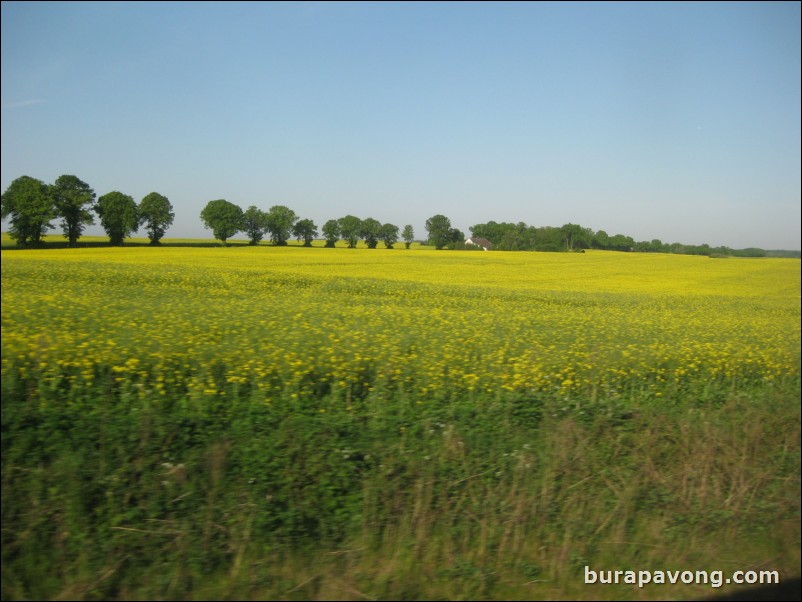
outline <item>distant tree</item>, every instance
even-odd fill
[[[477,224],[469,228],[473,238],[484,238],[497,246],[500,245],[502,240],[507,232],[507,229],[504,224],[499,224],[492,220],[484,224]]]
[[[109,238],[109,242],[114,245],[122,245],[123,241],[139,229],[139,213],[134,198],[115,190],[98,198],[95,211],[100,218],[100,224],[106,232]]]
[[[560,228],[547,226],[537,228],[536,233],[536,239],[535,250],[539,251],[556,252],[563,250],[564,246],[563,235]]]
[[[242,231],[248,236],[250,245],[258,245],[267,229],[268,219],[267,213],[252,205],[243,213],[242,220]]]
[[[361,222],[360,237],[364,240],[367,247],[371,249],[375,249],[378,243],[379,238],[382,225],[379,221],[373,218],[367,218]]]
[[[576,224],[569,223],[562,226],[560,229],[562,233],[566,251],[572,251],[576,248],[578,248],[585,232],[581,226]]]
[[[242,209],[238,206],[223,199],[209,201],[201,213],[201,218],[206,228],[213,231],[215,238],[221,240],[222,244],[226,245],[226,240],[241,230],[243,226],[242,222],[243,214]]]
[[[86,225],[92,225],[94,221],[91,211],[94,207],[96,195],[94,191],[89,185],[73,175],[62,175],[56,181],[52,189],[53,198],[57,215],[62,218],[61,225],[65,239],[67,238],[71,247],[75,247]]]
[[[296,223],[293,228],[293,235],[298,240],[304,239],[304,247],[312,247],[312,242],[318,235],[317,227],[311,219],[303,219]]]
[[[634,248],[635,244],[634,240],[631,237],[620,234],[617,234],[609,239],[609,248],[613,250],[622,251],[630,251]]]
[[[414,240],[414,231],[412,225],[405,225],[402,233],[402,237],[405,243],[407,249],[409,249],[411,244]]]
[[[387,249],[392,249],[398,239],[399,228],[393,224],[387,223],[382,225],[379,233],[379,237],[384,243]]]
[[[608,234],[603,230],[598,230],[594,235],[592,239],[592,247],[599,249],[608,249],[610,244],[610,238]]]
[[[443,215],[438,214],[426,220],[426,227],[429,239],[429,243],[435,246],[439,250],[446,246],[452,239],[452,232],[451,223],[449,219]]]
[[[267,216],[267,229],[271,236],[272,242],[278,246],[285,246],[291,234],[292,229],[298,218],[294,211],[285,206],[279,205],[275,205],[269,209]]]
[[[173,223],[175,215],[171,204],[168,198],[156,192],[151,192],[142,199],[139,206],[139,225],[145,225],[148,236],[151,245],[159,245],[166,231]]]
[[[330,219],[322,226],[322,232],[326,241],[325,247],[330,248],[334,248],[340,237],[340,224],[338,220]]]
[[[362,225],[362,220],[352,215],[347,215],[344,217],[339,219],[340,231],[340,237],[348,243],[348,248],[355,248],[361,235]]]
[[[39,180],[28,176],[22,176],[12,182],[2,195],[0,203],[2,207],[2,219],[10,218],[9,236],[21,246],[31,246],[40,244],[42,237],[51,226],[50,220],[57,216],[51,187]]]

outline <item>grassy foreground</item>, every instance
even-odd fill
[[[228,248],[89,248],[2,253],[2,599],[690,599],[728,591],[705,585],[584,585],[584,570],[778,570],[784,579],[800,575],[800,262],[596,253],[580,255],[232,247]]]

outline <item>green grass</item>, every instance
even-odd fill
[[[157,404],[106,378],[62,405],[32,379],[3,378],[2,599],[619,599],[688,598],[714,593],[708,587],[672,586],[585,586],[582,569],[697,569],[731,571],[759,566],[779,570],[785,578],[799,573],[799,383],[724,394],[720,404],[700,406],[691,399],[669,409],[632,400],[614,407],[569,405],[558,399],[510,399],[422,406],[400,396],[388,401],[366,397],[364,413],[308,410],[304,403],[266,406],[235,395],[188,408],[176,391]]]

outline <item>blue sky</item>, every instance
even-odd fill
[[[52,183],[60,174],[77,174],[101,195],[117,189],[139,201],[152,190],[166,195],[175,206],[176,220],[166,237],[213,237],[198,218],[207,201],[222,197],[243,207],[285,205],[317,224],[349,214],[412,227],[423,239],[426,219],[440,213],[468,235],[470,226],[492,220],[556,226],[570,222],[640,240],[800,250],[800,174],[800,3],[783,3],[384,3],[2,2],[2,190],[23,174]],[[103,234],[98,225],[86,233]]]

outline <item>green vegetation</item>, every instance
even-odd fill
[[[9,234],[21,246],[41,246],[43,237],[52,226],[50,220],[62,216],[62,229],[72,248],[76,246],[85,226],[94,223],[90,209],[98,213],[113,245],[119,245],[142,225],[146,225],[151,244],[157,245],[175,219],[172,206],[164,195],[153,192],[146,196],[138,207],[131,198],[116,191],[103,196],[95,205],[95,193],[86,183],[71,175],[63,175],[52,186],[25,175],[14,181],[2,196],[2,219],[10,218]],[[678,242],[667,244],[658,239],[636,242],[632,237],[619,234],[610,237],[604,230],[597,231],[571,223],[559,227],[491,222],[471,226],[472,238],[486,239],[495,250],[583,252],[587,249],[699,255],[715,257],[768,257],[801,258],[801,251],[765,250],[756,248],[734,249],[725,246],[687,245]],[[286,246],[291,234],[308,247],[319,234],[313,220],[301,219],[291,208],[275,204],[266,213],[253,204],[245,212],[237,205],[221,199],[208,202],[200,214],[201,221],[223,244],[239,232],[244,232],[255,246],[269,233],[273,245]],[[393,224],[347,215],[341,218],[328,220],[322,230],[328,248],[333,248],[341,237],[353,249],[362,238],[368,248],[376,248],[380,240],[385,243],[385,248],[392,249],[398,239],[399,228]],[[448,217],[438,213],[427,220],[428,246],[458,250],[477,250],[476,245],[466,244],[464,232],[452,227]],[[409,249],[414,237],[412,226],[406,225],[401,236]],[[107,207],[110,198],[116,198],[113,209]],[[131,202],[117,199],[120,194]]]
[[[64,237],[68,239],[71,247],[76,246],[78,240],[81,236],[85,227],[94,223],[93,217],[90,211],[94,206],[96,194],[89,185],[72,175],[62,175],[56,181],[52,189],[53,198],[57,215],[62,215],[62,228]]]
[[[159,245],[167,229],[172,225],[175,216],[172,205],[166,197],[156,192],[151,192],[143,198],[138,208],[138,212],[140,220],[140,225],[145,225],[151,245]]]
[[[137,231],[140,221],[137,205],[133,198],[118,191],[113,191],[98,198],[95,209],[101,219],[101,224],[108,234],[111,245],[121,245],[125,239]]]
[[[712,262],[696,258],[590,252],[586,255],[402,253],[275,247],[249,248],[246,240],[226,249],[149,248],[145,239],[141,247],[2,253],[2,599],[693,599],[722,592],[706,586],[592,586],[583,584],[584,566],[600,569],[737,571],[757,567],[778,570],[784,579],[800,573],[800,405],[798,267],[785,260]],[[446,269],[455,282],[441,282]]]

